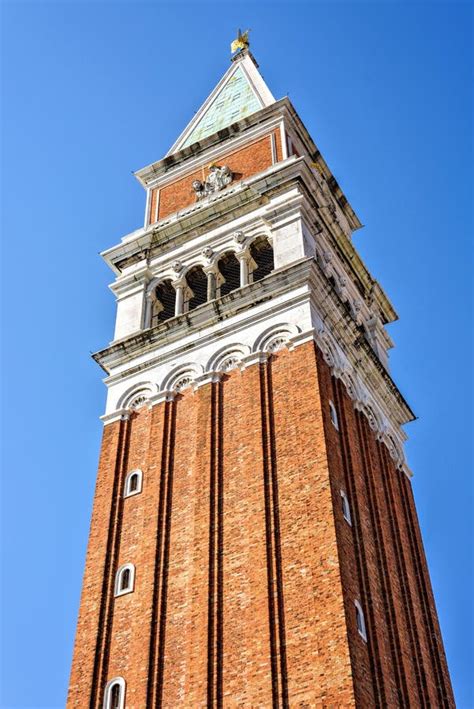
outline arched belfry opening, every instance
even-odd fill
[[[239,288],[240,288],[240,263],[233,252],[227,252],[219,259],[218,268],[223,280],[220,286],[218,295],[221,297]]]
[[[195,266],[189,270],[186,276],[186,282],[191,292],[189,297],[187,309],[190,311],[207,302],[207,277],[202,267],[200,266]]]
[[[260,280],[271,273],[274,268],[274,256],[273,249],[269,241],[266,237],[260,237],[251,244],[250,249],[251,256],[257,267],[252,272],[252,280],[255,282]]]
[[[175,311],[176,292],[170,280],[165,280],[156,287],[152,304],[151,321],[150,325],[152,327],[156,326],[170,318],[174,317]]]

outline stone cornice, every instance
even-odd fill
[[[282,115],[282,109],[289,99],[281,99],[270,106],[265,107],[245,118],[197,142],[146,166],[134,172],[134,175],[145,188],[153,181],[194,158],[199,156],[217,146],[227,149],[232,149],[232,139],[254,127],[265,123],[273,117]]]

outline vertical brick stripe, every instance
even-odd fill
[[[214,708],[215,688],[215,659],[216,596],[216,537],[217,523],[216,519],[217,475],[217,445],[218,436],[217,429],[217,386],[212,383],[211,406],[211,432],[209,498],[209,551],[208,626],[208,655],[207,678],[207,707]]]
[[[115,575],[120,544],[120,527],[123,501],[122,492],[125,479],[126,464],[128,455],[131,425],[131,420],[120,421],[120,434],[115,466],[113,490],[112,496],[107,539],[106,561],[104,570],[102,594],[100,602],[100,615],[95,652],[94,669],[90,700],[90,708],[93,709],[102,707],[104,689],[107,680],[108,662],[113,612]]]
[[[380,455],[383,486],[385,495],[397,569],[397,574],[400,580],[400,585],[403,602],[404,622],[408,634],[410,646],[410,653],[412,658],[418,696],[418,706],[426,707],[427,692],[426,685],[423,687],[422,677],[423,673],[421,651],[415,625],[413,605],[409,587],[406,567],[396,513],[395,503],[391,481],[391,471],[387,461],[388,453],[385,445],[379,442],[378,446]]]
[[[224,524],[224,412],[223,405],[224,385],[222,381],[218,383],[218,426],[217,431],[218,435],[217,476],[217,608],[216,631],[216,699],[218,708],[223,706],[224,639]]]
[[[101,625],[100,618],[101,604],[104,588],[104,576],[107,560],[107,547],[110,510],[112,506],[114,481],[116,472],[118,451],[121,445],[122,421],[118,420],[104,427],[103,432],[88,545],[80,608],[77,627],[67,707],[76,707],[89,706],[94,674],[95,651],[98,635],[98,630]]]
[[[275,433],[273,409],[271,362],[260,365],[261,428],[262,433],[264,487],[268,585],[268,596],[270,631],[270,645],[272,676],[272,697],[273,707],[289,707],[285,638],[283,585],[278,494],[278,485],[276,463]]]
[[[372,528],[374,532],[374,541],[377,557],[386,625],[388,633],[390,652],[398,699],[402,707],[408,694],[403,668],[398,634],[396,632],[396,619],[393,595],[383,535],[379,508],[376,501],[374,469],[369,446],[370,430],[366,418],[357,410],[355,413],[358,433],[364,467],[370,515],[372,520]]]
[[[385,701],[383,684],[381,684],[381,673],[377,665],[379,661],[379,652],[375,628],[371,589],[368,574],[368,567],[361,527],[361,516],[356,486],[354,480],[354,474],[344,401],[344,394],[341,381],[333,379],[333,388],[338,417],[341,440],[341,450],[345,480],[349,496],[352,502],[352,525],[355,551],[358,574],[359,587],[361,592],[360,602],[364,611],[368,633],[369,659],[374,698],[377,705],[384,705]]]
[[[160,463],[159,499],[157,512],[158,522],[156,532],[153,591],[151,614],[151,627],[149,649],[147,694],[147,707],[155,706],[154,698],[156,689],[157,663],[158,627],[161,573],[162,569],[162,551],[165,498],[164,492],[167,478],[170,418],[169,414],[170,405],[167,401],[163,406],[165,410],[163,426]]]
[[[162,706],[163,682],[165,659],[165,648],[167,613],[167,598],[170,551],[170,540],[173,490],[174,445],[176,424],[176,401],[171,401],[170,406],[170,415],[169,440],[167,462],[167,472],[165,486],[164,516],[162,534],[163,539],[161,557],[162,561],[161,570],[159,612],[158,662],[156,688],[155,705],[157,709]]]
[[[266,366],[268,401],[268,414],[271,472],[272,492],[273,520],[275,539],[275,559],[277,590],[278,623],[279,637],[280,663],[281,683],[282,687],[281,691],[282,707],[289,707],[286,649],[284,595],[284,586],[282,560],[280,519],[276,441],[274,410],[273,382],[272,377],[273,358],[270,358]]]
[[[176,413],[175,402],[166,402],[161,452],[160,487],[159,491],[158,518],[155,553],[154,576],[154,589],[151,616],[151,626],[148,671],[147,707],[156,708],[161,706],[161,699],[163,679],[166,620],[166,603],[168,563],[169,555],[169,533],[171,517],[173,465],[173,446],[174,428]]]
[[[211,404],[211,421],[209,518],[210,529],[209,534],[209,582],[208,605],[208,666],[207,687],[208,707],[222,707],[223,695],[223,546],[224,542],[223,533],[224,496],[223,483],[223,383],[212,383]]]

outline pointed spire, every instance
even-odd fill
[[[242,34],[239,29],[239,34],[236,40],[232,43],[231,48],[236,47],[231,65],[213,91],[206,100],[188,125],[171,148],[168,155],[203,139],[210,135],[275,102],[274,98],[259,72],[257,63],[249,51],[248,30]]]

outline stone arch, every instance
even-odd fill
[[[218,287],[218,296],[221,297],[241,287],[240,278],[240,264],[235,252],[231,249],[228,249],[220,254],[216,264],[217,269],[221,277],[221,281]]]
[[[397,468],[402,468],[405,462],[405,456],[404,458],[403,448],[400,444],[391,433],[385,432],[383,437],[383,441],[387,447],[389,454],[391,458],[394,462]]]
[[[181,365],[175,368],[166,376],[161,385],[160,390],[161,392],[172,391],[178,392],[183,390],[192,385],[196,378],[200,376],[203,372],[202,366],[195,363],[188,363],[190,364]]]
[[[156,391],[156,387],[150,382],[141,382],[134,385],[125,391],[119,399],[117,406],[118,409],[125,409],[136,410],[145,404]]]
[[[250,353],[250,347],[239,343],[227,345],[216,352],[209,360],[206,366],[206,372],[225,371],[229,371],[239,366],[243,358]]]
[[[269,327],[257,337],[252,349],[253,352],[269,352],[276,351],[288,345],[291,337],[296,335],[301,331],[298,327],[289,323],[283,323]]]
[[[354,403],[355,408],[360,410],[364,405],[367,398],[360,384],[357,379],[349,369],[347,369],[342,373],[341,378],[351,399]]]
[[[383,419],[381,414],[374,405],[372,401],[367,401],[364,405],[362,410],[367,418],[370,428],[375,432],[379,433],[384,430]]]
[[[317,338],[317,343],[322,353],[324,361],[330,366],[335,376],[339,378],[347,368],[344,359],[340,353],[336,344],[328,334],[329,333],[323,331],[318,333]]]
[[[208,279],[203,267],[201,264],[195,264],[187,269],[184,276],[188,287],[188,297],[185,309],[187,311],[191,311],[207,302],[208,290]]]
[[[176,292],[172,283],[172,277],[165,275],[152,279],[149,283],[146,290],[146,304],[145,327],[154,327],[175,316],[176,298]]]
[[[274,254],[273,247],[269,238],[265,235],[261,235],[254,238],[250,243],[249,248],[252,264],[255,264],[252,271],[252,278],[253,282],[257,282],[271,273],[274,269]]]

